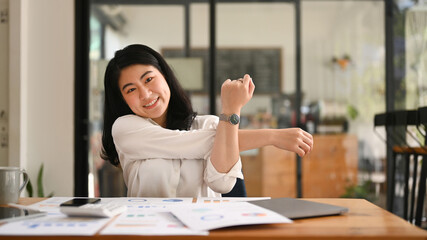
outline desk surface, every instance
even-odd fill
[[[207,236],[118,236],[108,236],[104,235],[86,236],[61,236],[60,240],[73,239],[123,239],[127,240],[134,239],[222,239],[231,239],[235,240],[246,239],[296,239],[300,240],[307,239],[379,239],[427,239],[427,231],[419,228],[413,225],[383,209],[363,199],[341,199],[304,199],[306,200],[337,205],[349,208],[349,212],[345,215],[296,220],[291,224],[274,224],[250,226],[243,226],[214,230]],[[48,237],[44,236],[25,237],[19,236],[0,236],[0,239],[58,239],[57,235]],[[43,198],[25,198],[20,200],[19,204],[28,205],[43,200]]]

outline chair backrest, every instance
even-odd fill
[[[239,178],[237,178],[236,181],[236,183],[232,190],[228,193],[226,194],[222,194],[222,197],[247,197],[247,195],[244,180]]]
[[[375,127],[380,126],[386,126],[386,121],[387,123],[386,118],[387,114],[385,113],[379,113],[381,114],[376,114],[374,117],[374,125]]]
[[[417,120],[417,111],[389,111],[391,112],[376,114],[374,117],[374,132],[391,148],[395,148],[397,143],[406,143],[406,129],[404,133],[397,128],[405,127],[409,124],[416,126]],[[386,127],[387,132],[389,133],[388,136],[392,139],[385,138],[380,135],[376,130],[376,128],[381,126]]]
[[[424,137],[424,141],[425,145],[422,149],[422,153],[419,153],[423,156],[423,160],[422,163],[419,183],[418,190],[417,203],[415,215],[415,225],[420,226],[421,226],[421,220],[423,216],[424,203],[426,190],[427,168],[427,138],[425,133]],[[427,107],[423,107],[418,109],[418,124],[420,125],[424,125],[426,132],[427,124]]]
[[[388,210],[396,213],[394,207],[402,207],[403,211],[403,217],[410,222],[420,226],[424,202],[424,197],[426,190],[427,166],[427,148],[408,130],[408,126],[417,126],[418,130],[420,123],[427,127],[427,106],[416,110],[402,110],[383,113],[375,115],[374,122],[374,127],[384,126],[389,134],[385,140],[386,144],[391,147],[393,151],[393,155],[387,164],[389,165],[388,171],[391,171],[387,175],[391,178],[386,181],[392,186],[387,191],[388,205]],[[403,176],[403,182],[401,182],[403,186],[403,208],[399,202],[394,201],[395,196],[396,176],[396,166],[398,159],[403,159],[403,169],[398,169],[403,171],[400,176]],[[406,139],[407,133],[418,142],[419,146],[415,147],[410,147]],[[418,191],[415,193],[417,182],[418,184]],[[424,160],[421,162],[419,161],[422,156]],[[418,170],[421,163],[421,171]],[[411,181],[412,184],[410,188]]]
[[[423,125],[427,126],[427,107],[423,107],[418,109],[418,116],[419,124],[423,124]]]

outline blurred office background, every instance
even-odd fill
[[[242,128],[276,128],[301,127],[314,135],[315,147],[310,156],[300,159],[295,154],[267,147],[241,153],[248,196],[295,197],[363,197],[385,208],[387,149],[382,137],[386,135],[384,129],[374,129],[374,115],[379,112],[425,106],[427,102],[427,82],[419,78],[425,50],[423,44],[425,28],[424,22],[408,22],[408,14],[422,7],[422,3],[414,0],[317,0],[250,1],[112,0],[0,0],[0,165],[20,166],[27,169],[31,178],[36,178],[40,164],[44,163],[45,190],[59,196],[126,196],[126,191],[121,174],[121,170],[100,159],[103,104],[103,76],[106,64],[116,50],[133,43],[146,44],[163,54],[176,72],[199,114],[218,114],[221,109],[219,103],[219,86],[226,78],[237,78],[246,73],[250,73],[256,84],[255,96],[242,111]]]
[[[385,110],[385,1],[260,1],[219,1],[215,3],[214,16],[215,26],[212,26],[210,1],[121,1],[119,5],[113,1],[95,0],[90,3],[90,76],[89,97],[90,149],[89,161],[90,165],[90,195],[107,195],[124,193],[120,170],[112,167],[99,158],[100,138],[102,131],[103,71],[116,50],[133,43],[147,44],[163,54],[177,73],[199,114],[217,114],[220,109],[219,102],[220,85],[227,78],[237,78],[248,72],[253,78],[256,86],[255,95],[249,104],[243,108],[241,128],[277,128],[300,127],[315,135],[315,148],[311,155],[301,160],[294,154],[268,147],[242,153],[248,196],[297,197],[339,197],[346,194],[346,189],[353,189],[360,183],[374,179],[379,189],[384,181],[385,146],[380,139],[374,136],[372,119],[375,113]],[[215,44],[215,66],[211,65],[211,44]],[[214,92],[211,88],[211,67],[215,67]],[[212,93],[215,97],[215,107],[212,113]],[[117,192],[113,192],[112,186],[117,186]],[[215,35],[212,43],[212,27]],[[298,30],[301,36],[297,40]],[[298,53],[301,61],[297,62]],[[377,197],[381,196],[378,188]]]

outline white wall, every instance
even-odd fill
[[[9,9],[9,5],[8,0],[0,0],[0,66],[0,166],[8,166],[8,136],[9,128],[8,124],[9,106],[9,94],[8,90],[9,86],[9,44],[9,19],[8,15]]]
[[[11,147],[9,164],[26,168],[32,181],[36,181],[38,169],[44,162],[44,180],[45,194],[52,192],[57,196],[72,196],[74,183],[74,88],[74,0],[69,0],[10,0],[10,15],[11,19],[10,44],[10,141]]]

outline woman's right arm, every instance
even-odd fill
[[[112,133],[116,149],[125,154],[131,158],[140,159],[162,158],[165,159],[204,159],[211,149],[213,144],[214,137],[216,133],[215,129],[216,123],[215,118],[209,120],[205,129],[185,131],[173,130],[163,128],[147,119],[134,115],[128,115],[119,118],[113,125]]]

